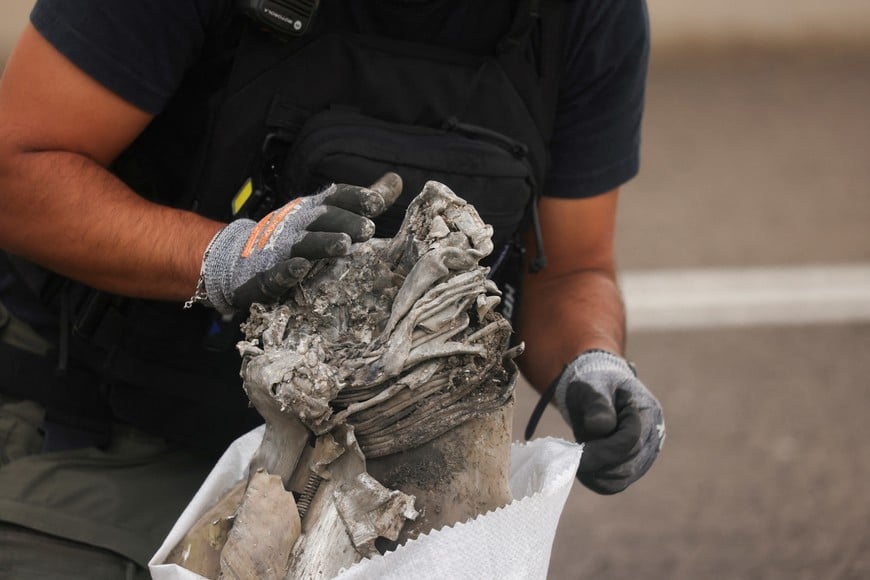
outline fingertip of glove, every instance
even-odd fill
[[[376,193],[383,203],[383,207],[381,211],[392,205],[402,192],[403,185],[402,178],[396,173],[392,172],[388,172],[371,185],[368,189]]]
[[[596,478],[594,473],[582,473],[578,471],[576,476],[579,482],[592,491],[600,495],[614,495],[623,491],[628,488],[630,482],[621,479],[617,480],[604,480]]]
[[[371,219],[366,219],[362,226],[361,226],[359,235],[360,237],[360,241],[365,241],[370,239],[374,235],[376,228],[375,224]]]
[[[349,253],[352,242],[351,236],[344,232],[309,232],[298,242],[292,246],[290,253],[295,257],[299,257],[306,258],[310,260],[343,256]]]
[[[339,233],[328,240],[325,246],[326,255],[333,257],[343,256],[349,253],[352,243],[351,236],[345,233]]]
[[[385,201],[382,195],[375,191],[371,190],[361,190],[361,196],[360,200],[361,212],[364,217],[374,217],[379,215],[385,211],[386,207]]]
[[[284,263],[287,274],[291,277],[297,279],[303,278],[308,272],[312,265],[310,261],[301,257],[292,257]]]

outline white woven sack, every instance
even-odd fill
[[[455,526],[434,531],[409,542],[392,552],[359,562],[338,576],[340,580],[414,580],[529,579],[545,579],[558,521],[574,479],[583,446],[554,438],[542,438],[526,443],[514,443],[512,447],[510,485],[514,500],[506,506]],[[199,580],[203,577],[174,564],[163,564],[164,559],[204,511],[237,482],[246,477],[251,457],[260,444],[264,430],[262,426],[237,439],[223,455],[149,563],[154,580]]]

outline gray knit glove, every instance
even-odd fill
[[[208,246],[203,259],[201,285],[195,298],[225,314],[248,308],[254,302],[276,302],[310,270],[311,260],[346,255],[352,243],[368,240],[376,229],[370,218],[380,215],[401,193],[402,181],[395,173],[388,173],[369,188],[335,183],[319,194],[295,199],[271,213],[258,222],[248,219],[235,220],[219,231]]]
[[[582,354],[571,362],[556,381],[554,398],[557,407],[572,429],[577,441],[585,444],[577,476],[584,485],[598,493],[611,494],[621,491],[638,479],[650,468],[661,448],[665,437],[665,424],[660,403],[638,378],[629,363],[623,358],[602,350],[592,350]]]

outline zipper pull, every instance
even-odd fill
[[[530,272],[535,273],[547,266],[547,259],[545,253],[543,243],[542,229],[540,223],[537,203],[540,195],[535,195],[531,201],[532,223],[535,239],[536,250],[535,257],[530,267]]]

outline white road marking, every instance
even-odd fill
[[[870,321],[870,263],[827,266],[666,270],[623,272],[620,278],[627,310],[627,322],[630,330],[648,330],[790,324],[835,323]]]

